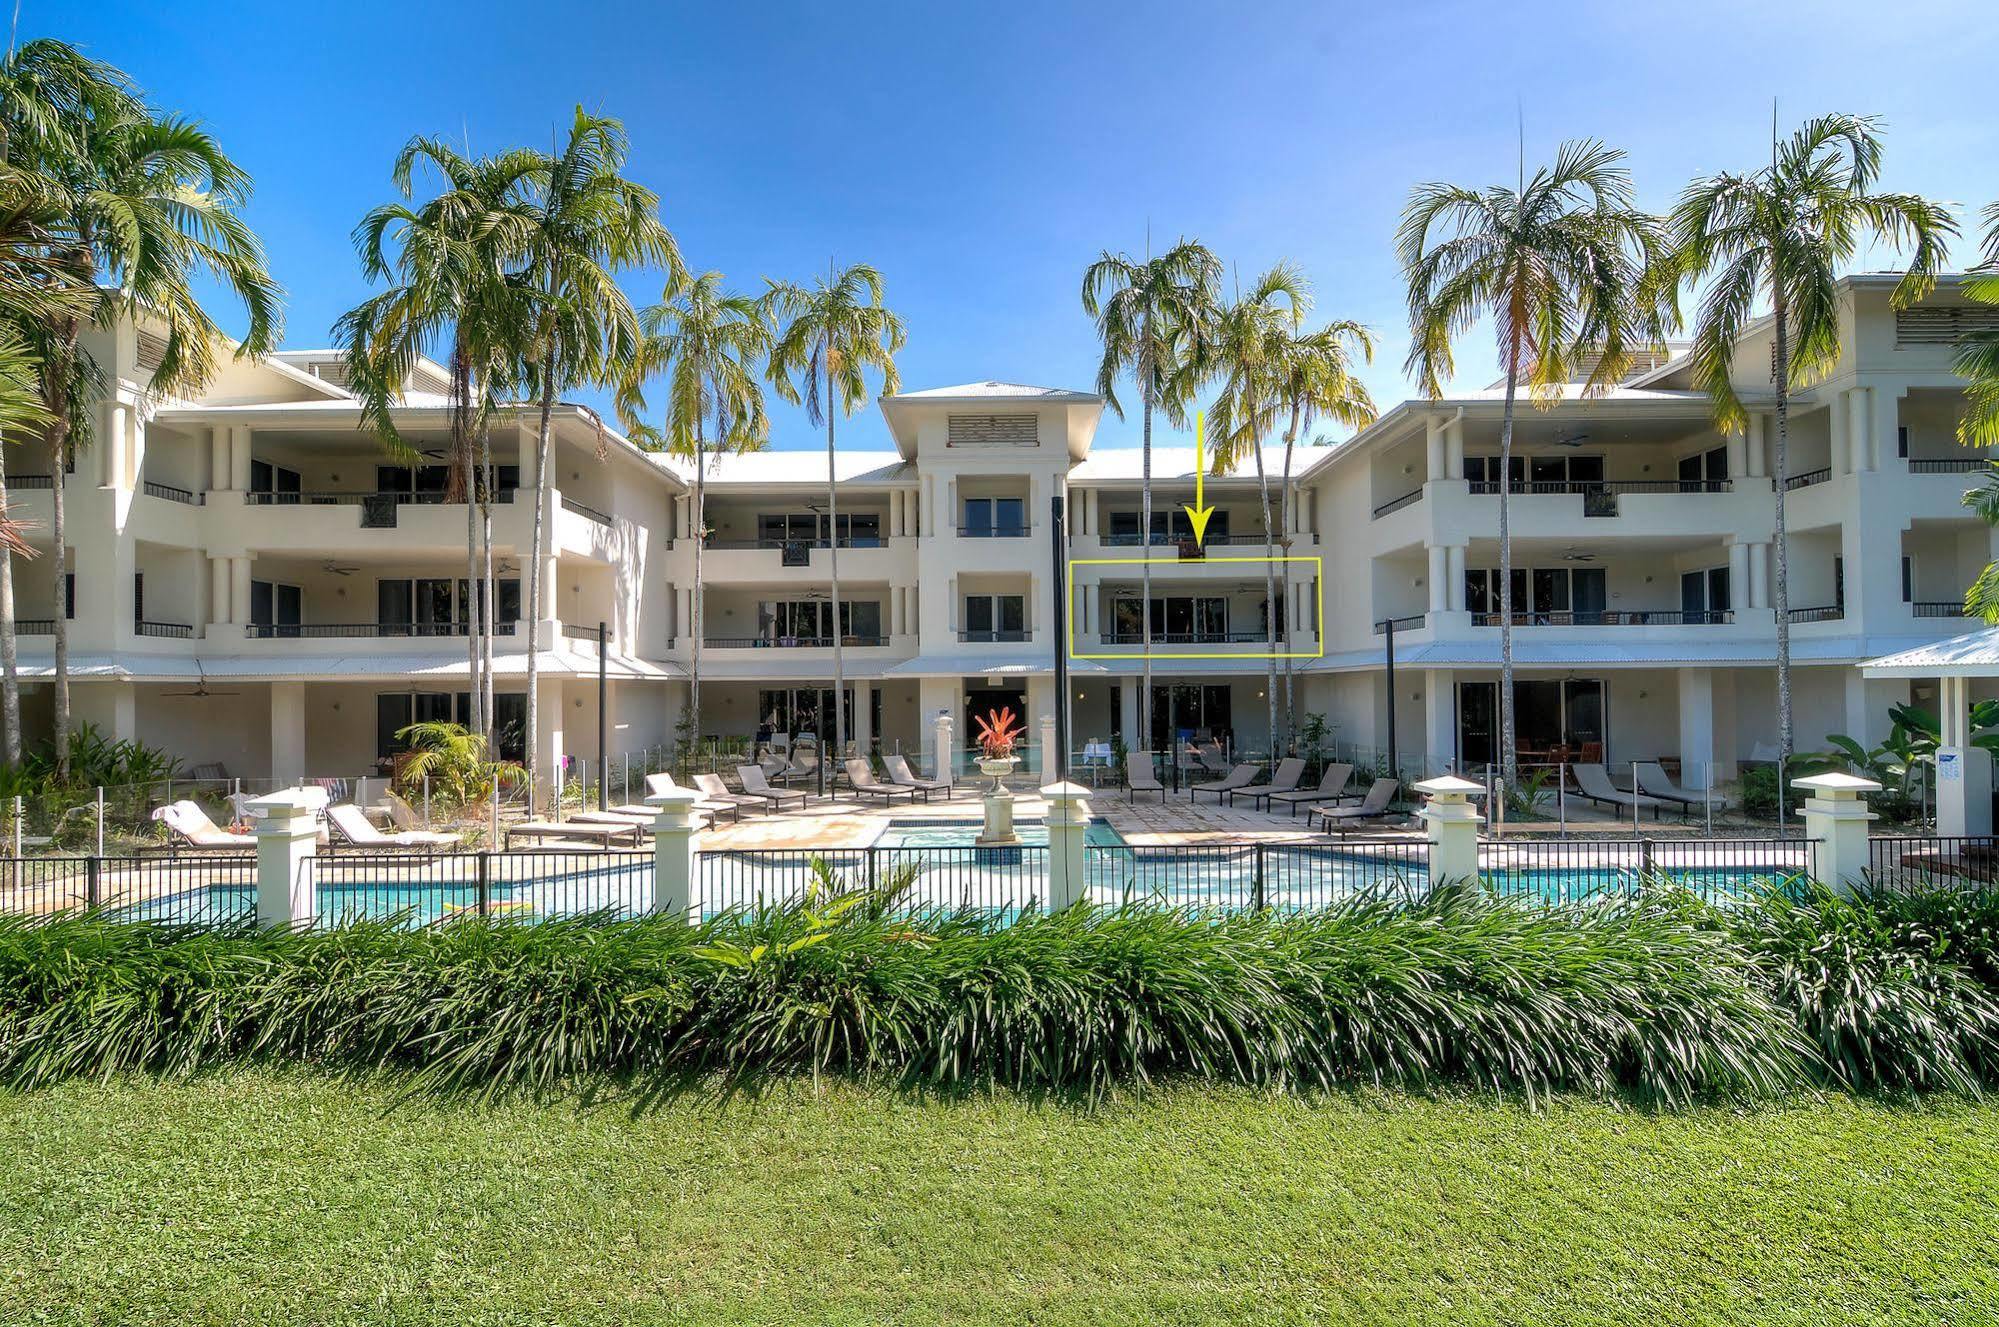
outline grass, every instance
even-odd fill
[[[1999,1106],[1941,1099],[1900,1107],[1840,1095],[1659,1114],[1561,1096],[1539,1112],[1506,1103],[1374,1093],[1311,1099],[1218,1088],[1153,1091],[1083,1110],[988,1092],[947,1099],[784,1082],[758,1099],[691,1094],[640,1109],[563,1093],[541,1100],[400,1099],[401,1081],[340,1081],[299,1070],[235,1069],[174,1082],[121,1078],[0,1096],[0,1300],[8,1323],[842,1323],[1636,1323],[1966,1323],[1999,1317],[1999,1270],[1989,1253],[1999,1175]]]

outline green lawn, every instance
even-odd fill
[[[1308,1103],[1230,1091],[1174,1090],[1089,1111],[990,1097],[939,1103],[843,1088],[786,1087],[755,1101],[687,1098],[635,1115],[628,1103],[395,1104],[392,1089],[248,1070],[182,1086],[81,1084],[0,1099],[0,1318],[9,1323],[1209,1323],[1971,1323],[1999,1319],[1999,1106],[1884,1107],[1838,1098],[1750,1110],[1660,1115],[1565,1101],[1538,1115],[1518,1106],[1381,1096]]]

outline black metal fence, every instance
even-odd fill
[[[1640,838],[1618,839],[1510,839],[1489,841],[1480,846],[1481,879],[1494,893],[1558,903],[1634,893],[1642,887],[1663,882],[1683,887],[1712,902],[1725,902],[1794,887],[1808,875],[1811,843],[1796,839]]]
[[[1990,892],[1999,882],[1999,836],[1909,836],[1877,837],[1870,840],[1870,882],[1879,889],[1911,889],[1941,886],[1959,886],[1979,892]]]
[[[654,877],[652,853],[582,849],[442,854],[432,856],[348,854],[312,858],[318,923],[331,926],[360,918],[393,918],[415,925],[429,925],[462,916],[502,916],[534,921],[589,914],[632,917],[650,910]]]
[[[1046,901],[1051,863],[1045,844],[999,847],[875,847],[819,849],[763,849],[703,852],[697,858],[698,886],[704,912],[708,915],[802,902],[816,891],[825,894],[866,890],[883,895],[900,911],[955,910],[1011,913]]]
[[[97,909],[122,920],[142,920],[189,924],[227,925],[255,917],[255,857],[190,855],[182,857],[0,857],[0,912],[38,917],[68,910]]]

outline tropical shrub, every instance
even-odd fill
[[[482,803],[492,798],[494,791],[518,788],[525,783],[525,772],[518,764],[493,760],[489,740],[464,726],[451,722],[425,721],[398,730],[396,737],[409,745],[395,764],[395,783],[404,796],[416,795],[428,784],[433,796],[449,804],[462,805]]]

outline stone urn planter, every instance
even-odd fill
[[[997,793],[1003,791],[1003,779],[1012,772],[1020,760],[1015,755],[1001,758],[979,757],[976,762],[981,772],[994,780],[990,792]]]

